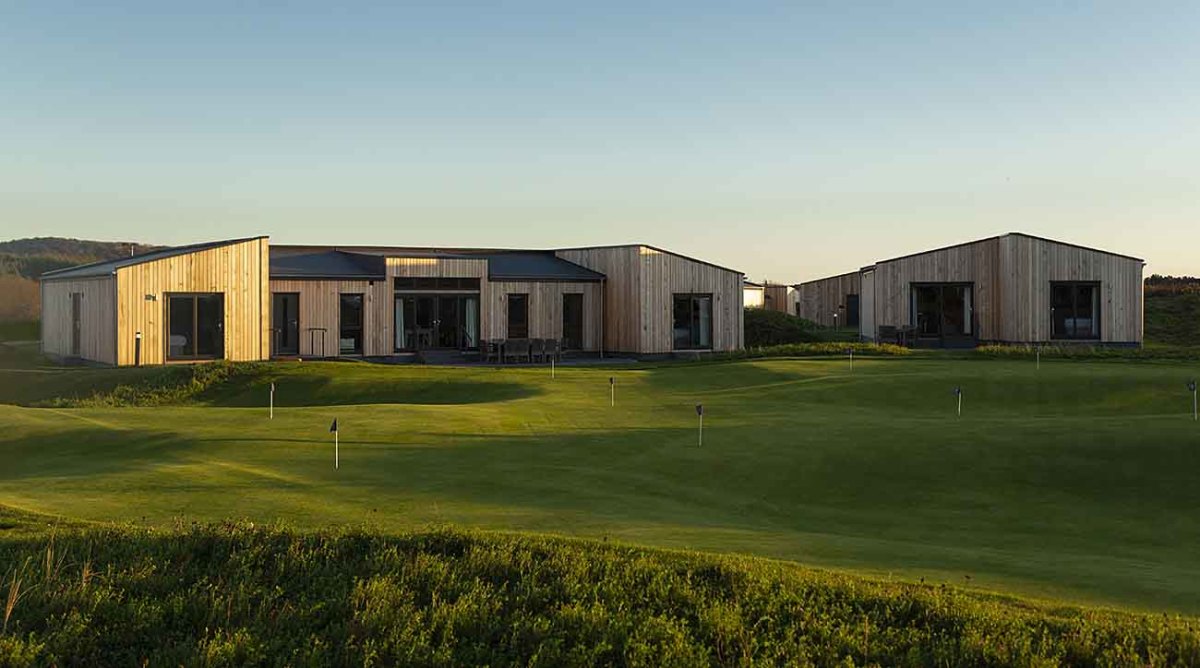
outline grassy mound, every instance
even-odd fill
[[[301,533],[241,523],[163,530],[99,528],[0,538],[3,592],[13,592],[0,633],[0,664],[178,665],[281,664],[338,665],[864,665],[1195,665],[1200,662],[1200,639],[1195,620],[1046,606],[938,586],[877,581],[763,561],[637,549],[591,542],[441,530],[387,537],[362,531]]]

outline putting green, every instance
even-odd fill
[[[58,409],[0,406],[0,505],[74,518],[162,523],[235,517],[300,525],[363,524],[387,531],[435,523],[613,538],[649,545],[751,553],[834,567],[1119,606],[1200,613],[1200,426],[1191,420],[1187,378],[1200,375],[1197,365],[1103,362],[1023,362],[934,358],[857,360],[852,374],[843,360],[774,360],[619,369],[561,367],[553,380],[548,369],[438,368],[307,362],[267,365],[265,373],[220,387],[198,403],[158,408]],[[120,378],[123,370],[22,371],[0,371],[1,397],[21,397],[22,387],[80,386],[93,377]],[[335,471],[330,421],[340,423],[341,468]],[[278,387],[275,419],[267,420],[267,388],[273,379]],[[695,403],[705,404],[704,445],[698,448]],[[963,416],[956,418],[954,386],[963,387]],[[609,376],[616,376],[616,406],[609,408]]]

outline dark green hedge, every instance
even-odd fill
[[[819,326],[808,320],[781,312],[758,308],[747,308],[745,312],[744,322],[745,346],[751,347],[813,342],[820,340]]]

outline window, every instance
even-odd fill
[[[298,355],[300,334],[298,308],[299,304],[299,293],[274,293],[272,314],[273,320],[273,342],[275,355]]]
[[[912,310],[913,324],[916,328],[918,336],[922,338],[953,339],[961,339],[973,337],[973,309],[972,304],[973,288],[971,284],[912,284]]]
[[[562,295],[563,300],[562,309],[562,338],[564,350],[579,350],[583,348],[584,317],[584,295],[580,293],[566,293]]]
[[[528,324],[528,294],[508,294],[508,339],[519,339],[528,338],[529,333]]]
[[[1099,301],[1100,287],[1098,282],[1051,282],[1051,339],[1071,339],[1094,340],[1101,338],[1099,325],[1100,307]]]
[[[340,294],[339,353],[343,355],[359,355],[363,353],[363,334],[364,298],[363,294]]]
[[[675,350],[712,349],[712,294],[675,294],[673,298],[673,342]]]
[[[168,325],[167,360],[212,359],[224,357],[224,325],[223,293],[204,294],[167,295],[167,317]]]

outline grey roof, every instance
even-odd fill
[[[490,280],[576,281],[599,281],[604,279],[605,275],[556,256],[551,252],[524,252],[514,251],[487,255]]]
[[[261,236],[194,244],[161,249],[114,260],[96,262],[47,272],[40,277],[44,280],[97,277],[112,275],[120,268],[211,249],[267,237]]]
[[[289,279],[352,279],[373,280],[386,278],[386,259],[382,256],[333,250],[321,252],[283,255],[272,253],[270,261],[270,278]]]

